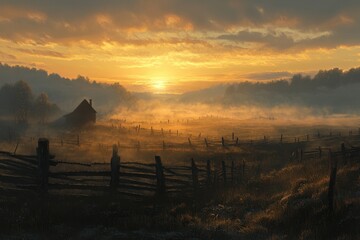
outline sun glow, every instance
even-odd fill
[[[166,84],[164,80],[155,79],[157,80],[152,80],[152,86],[154,90],[158,93],[160,92],[164,92],[166,89]]]

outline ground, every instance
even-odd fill
[[[157,149],[125,150],[123,155],[125,159],[141,159],[152,164],[154,154],[162,154],[165,163],[169,165],[188,164],[192,156],[200,163],[210,157],[227,161],[246,159],[248,169],[244,175],[225,186],[222,182],[215,186],[211,185],[191,194],[180,194],[175,196],[161,197],[132,198],[105,191],[101,194],[93,195],[86,193],[77,194],[73,192],[67,193],[52,191],[45,195],[35,191],[3,188],[1,196],[0,215],[0,239],[7,239],[227,239],[359,239],[360,232],[360,158],[355,157],[344,162],[342,158],[338,158],[334,212],[330,213],[328,207],[329,165],[328,155],[324,153],[321,158],[305,158],[301,161],[293,156],[293,150],[299,147],[309,150],[322,146],[331,147],[333,151],[339,150],[341,143],[345,141],[347,145],[359,146],[360,136],[332,137],[313,139],[308,142],[276,144],[269,143],[253,144],[243,142],[242,147],[228,146],[225,150],[220,147],[214,146],[207,150],[203,145],[189,149],[184,147],[175,149]],[[90,145],[69,146],[67,154],[63,146],[55,144],[52,149],[59,157],[67,155],[67,161],[73,160],[77,156],[76,161],[96,161],[105,151],[96,144]],[[120,139],[128,139],[119,144],[131,142],[124,132]],[[21,152],[32,148],[20,145]],[[108,163],[111,153],[102,160]],[[152,137],[161,142],[162,137]],[[185,137],[177,143],[188,139]],[[80,137],[87,135],[81,132]],[[88,150],[94,147],[94,152]]]

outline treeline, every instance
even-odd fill
[[[306,76],[300,74],[294,75],[290,80],[279,80],[268,82],[245,82],[233,84],[228,86],[224,94],[223,103],[229,105],[254,105],[268,107],[272,107],[281,105],[300,106],[325,109],[330,112],[339,113],[360,113],[360,95],[358,94],[360,90],[360,68],[354,68],[346,71],[336,68],[325,71],[319,71],[314,77]]]
[[[35,94],[39,94],[42,92],[46,92],[51,100],[58,104],[60,108],[66,112],[70,112],[84,99],[93,99],[93,103],[96,110],[100,113],[110,112],[119,107],[129,107],[133,105],[135,101],[134,97],[121,85],[117,83],[111,84],[99,83],[82,76],[79,76],[75,79],[64,78],[57,74],[49,74],[43,70],[33,68],[29,68],[21,66],[11,66],[0,63],[0,86],[6,83],[12,84],[17,81],[22,80],[27,82]]]
[[[51,103],[47,94],[45,93],[41,93],[35,97],[30,87],[25,81],[19,81],[13,84],[7,84],[3,85],[0,89],[0,118],[14,121],[19,124],[27,124],[30,120],[34,120],[40,123],[45,123],[53,117],[59,115],[60,111],[59,107],[55,104]]]

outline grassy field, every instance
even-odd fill
[[[267,125],[263,123],[258,129],[249,125],[242,131],[229,123],[223,128],[209,125],[208,133],[202,130],[200,138],[196,120],[181,128],[178,135],[174,126],[152,126],[157,130],[153,136],[147,126],[142,126],[139,131],[135,129],[136,124],[122,123],[121,127],[115,122],[96,127],[95,131],[84,131],[80,133],[80,145],[60,143],[66,139],[64,132],[47,132],[50,142],[50,152],[56,155],[56,159],[79,162],[110,162],[112,144],[119,144],[122,161],[137,161],[145,163],[154,163],[154,155],[161,155],[164,165],[169,166],[189,165],[192,157],[201,165],[210,159],[215,166],[222,160],[239,164],[245,161],[247,167],[244,175],[235,182],[221,183],[200,189],[195,193],[164,197],[149,196],[142,198],[133,198],[105,191],[99,194],[93,194],[86,192],[72,192],[50,191],[46,196],[31,190],[22,190],[2,184],[0,211],[0,239],[7,239],[256,239],[360,239],[360,159],[354,158],[345,163],[339,157],[335,196],[335,211],[330,214],[328,208],[329,163],[327,151],[321,158],[305,158],[301,162],[292,155],[296,149],[312,150],[320,146],[329,147],[334,151],[338,151],[342,142],[348,146],[359,146],[360,137],[355,128],[352,136],[348,136],[349,127],[340,127],[327,125],[319,127]],[[36,144],[36,136],[28,141],[18,143],[17,152],[25,154],[33,154]],[[8,150],[15,149],[17,142],[3,141],[1,146]],[[294,136],[305,136],[311,134],[310,142],[303,139],[295,143]],[[232,132],[241,139],[240,145],[233,145]],[[206,149],[202,138],[207,138],[214,143]],[[162,141],[174,143],[173,147],[163,149]],[[142,147],[125,148],[140,141]],[[284,144],[279,144],[279,136],[284,133]],[[221,136],[225,137],[225,147],[221,146]],[[189,147],[188,140],[190,136],[193,146]],[[323,137],[315,137],[319,130]],[[267,136],[266,141],[262,142],[263,135]],[[161,128],[168,133],[162,135]],[[73,170],[75,166],[64,166]],[[336,132],[343,132],[340,137]]]

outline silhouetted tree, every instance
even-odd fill
[[[16,122],[20,124],[27,124],[28,122],[28,115],[31,104],[33,97],[32,92],[29,86],[26,82],[22,81],[19,81],[14,84],[13,91],[13,95],[11,103],[15,117]]]
[[[48,95],[45,93],[41,93],[36,99],[34,103],[34,110],[40,123],[42,124],[46,123],[48,116],[50,113],[52,105],[51,104],[49,101]]]

